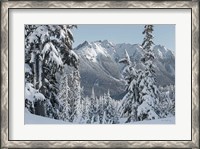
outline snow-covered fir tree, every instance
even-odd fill
[[[126,82],[127,89],[127,93],[124,97],[122,101],[122,104],[120,108],[122,118],[123,117],[127,117],[127,122],[142,120],[149,119],[147,120],[155,119],[159,118],[158,113],[159,111],[157,105],[155,105],[159,103],[159,92],[155,83],[155,77],[154,75],[155,71],[153,67],[153,65],[154,55],[152,50],[153,40],[153,34],[152,36],[153,29],[153,25],[145,25],[143,34],[145,34],[144,40],[142,44],[143,50],[143,56],[141,60],[143,62],[144,66],[144,70],[137,70],[131,62],[128,54],[125,50],[125,57],[118,62],[123,63],[126,65],[123,71],[123,75]]]
[[[68,106],[69,104],[68,108],[68,112],[69,118],[68,117],[69,122],[72,122],[77,120],[78,118],[79,120],[80,110],[79,112],[81,103],[80,102],[81,98],[80,94],[81,89],[80,84],[80,75],[78,70],[76,70],[72,72],[68,77],[68,85],[70,89],[68,93]]]
[[[25,25],[25,64],[26,68],[25,77],[25,83],[31,83],[34,89],[46,98],[42,101],[37,99],[32,102],[32,107],[34,107],[34,114],[51,117],[58,119],[59,118],[58,114],[59,100],[57,97],[58,93],[58,83],[56,77],[56,73],[62,69],[64,64],[67,64],[76,68],[78,64],[78,58],[76,54],[72,50],[73,36],[70,30],[76,26],[72,25]],[[28,101],[32,101],[27,95],[25,98]],[[38,96],[33,96],[36,98]],[[30,93],[33,94],[35,93]]]
[[[105,99],[104,107],[103,122],[105,124],[115,124],[119,123],[119,114],[117,110],[117,108],[115,104],[116,101],[111,98],[110,96],[110,92],[108,90],[108,93],[104,95],[104,101]]]
[[[61,108],[60,106],[59,120],[60,119],[61,119],[65,121],[69,119],[69,112],[68,114],[69,105],[68,101],[69,95],[69,91],[70,89],[68,85],[68,75],[66,74],[62,74],[61,76],[59,88],[59,92],[58,96],[60,103]]]
[[[89,118],[87,123],[97,123],[98,119],[98,112],[97,97],[95,95],[94,88],[92,88],[92,93],[90,98],[89,113]]]
[[[142,44],[143,50],[143,56],[141,60],[143,63],[145,67],[145,70],[141,71],[139,74],[137,82],[138,82],[139,96],[139,105],[137,111],[138,118],[139,120],[143,120],[148,119],[148,120],[155,119],[159,118],[156,106],[159,102],[159,91],[156,85],[155,81],[155,77],[154,73],[155,73],[153,62],[154,58],[154,55],[152,50],[153,40],[153,34],[152,36],[153,29],[153,25],[145,25],[143,33],[145,35],[144,40]]]
[[[101,96],[100,95],[98,102],[99,103],[98,106],[98,120],[100,124],[103,124],[104,120],[103,122],[104,117],[102,116],[104,116],[104,112],[105,108],[104,110],[105,99]]]
[[[77,121],[77,123],[96,124],[115,124],[119,123],[119,117],[118,106],[118,102],[110,97],[110,96],[109,92],[103,96],[100,96],[98,99],[95,95],[94,89],[92,89],[92,92],[91,97],[85,97],[82,101],[81,105],[82,105],[80,109],[81,109],[81,117],[80,121]]]
[[[82,96],[82,98],[81,102],[82,100],[81,105],[81,112],[82,110],[81,114],[81,118],[79,123],[83,123],[84,124],[89,123],[90,119],[89,121],[89,112],[90,102],[90,98],[88,97],[83,98]]]
[[[126,87],[127,93],[122,100],[122,102],[119,110],[121,113],[121,117],[127,117],[126,123],[133,121],[137,121],[138,120],[137,115],[137,109],[139,105],[139,100],[138,102],[139,96],[138,84],[137,81],[138,73],[136,69],[130,60],[130,57],[126,50],[125,51],[125,57],[120,60],[119,59],[119,63],[123,63],[125,66],[122,73],[124,79],[126,83]]]
[[[157,106],[159,110],[159,115],[161,118],[172,117],[170,116],[175,116],[175,90],[174,85],[168,85],[170,86],[161,87],[161,86],[159,87],[160,95],[160,100],[158,106]]]

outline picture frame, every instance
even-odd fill
[[[89,148],[148,148],[163,148],[161,147],[170,148],[199,148],[199,2],[195,1],[164,1],[156,2],[150,1],[146,2],[142,1],[79,1],[40,1],[2,1],[1,4],[1,148],[78,148],[82,147]],[[9,95],[9,90],[12,83],[12,80],[9,79],[9,72],[11,68],[9,66],[9,54],[10,56],[9,50],[10,46],[9,37],[10,33],[9,28],[11,24],[9,24],[9,11],[13,9],[33,9],[31,8],[44,9],[66,9],[71,8],[82,9],[86,9],[90,8],[95,9],[103,8],[110,9],[114,8],[117,9],[180,9],[187,9],[191,10],[191,34],[192,48],[191,46],[192,54],[192,70],[191,72],[192,78],[191,108],[192,112],[191,117],[191,140],[96,140],[89,139],[91,140],[10,140],[9,137],[11,127],[9,125],[10,118],[9,111],[10,106],[9,99],[13,96]]]

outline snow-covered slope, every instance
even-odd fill
[[[25,114],[24,121],[25,119],[24,124],[71,124],[73,123],[63,121],[61,120],[57,120],[50,118],[40,116],[32,114],[26,110],[24,114]],[[165,118],[154,120],[147,120],[135,122],[130,123],[126,123],[124,122],[128,119],[126,118],[120,118],[120,123],[129,124],[175,124],[175,117],[167,117],[169,118]]]
[[[153,120],[147,120],[134,122],[128,123],[126,124],[175,124],[175,117],[166,117],[168,118],[164,118]],[[122,123],[126,123],[124,122],[128,119],[124,118],[121,118],[120,121]]]
[[[143,69],[143,66],[141,62],[142,52],[142,47],[138,44],[126,44],[128,43],[116,44],[112,43],[107,40],[102,41],[101,40],[97,41],[91,42],[90,43],[86,41],[75,48],[75,52],[79,55],[80,59],[80,66],[81,84],[84,88],[86,94],[90,96],[91,88],[94,87],[96,95],[104,94],[109,88],[112,97],[119,98],[123,96],[124,88],[124,84],[121,78],[121,71],[124,65],[118,64],[118,60],[124,56],[124,50],[126,50],[130,56],[131,61],[135,63],[137,68]],[[153,49],[155,56],[154,65],[155,63],[156,77],[157,83],[160,85],[165,85],[174,84],[175,80],[175,56],[170,50],[165,47],[160,45],[156,45]]]
[[[115,96],[119,96],[120,94],[124,92],[124,84],[122,80],[121,81],[121,76],[118,63],[114,60],[113,59],[115,51],[114,50],[112,43],[111,43],[107,41],[97,41],[95,42],[90,42],[92,43],[85,42],[77,47],[74,51],[79,55],[80,63],[80,67],[81,82],[81,86],[84,86],[84,91],[86,95],[90,95],[91,93],[92,88],[93,86],[96,94],[97,95],[101,95],[105,93],[107,93],[108,89],[110,89],[111,95],[115,97]]]
[[[58,120],[51,118],[41,116],[33,114],[32,114],[26,109],[25,110],[24,120],[24,124],[69,124],[69,122],[61,121],[63,120]]]

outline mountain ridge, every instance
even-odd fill
[[[141,45],[137,44],[124,43],[118,44],[113,43],[107,40],[99,40],[91,42],[85,41],[81,44],[77,46],[74,50],[79,56],[80,60],[80,65],[81,85],[84,86],[85,94],[89,96],[91,93],[91,89],[94,88],[97,95],[101,95],[107,92],[108,88],[110,90],[111,96],[117,98],[125,92],[124,88],[125,88],[122,76],[121,75],[121,71],[124,66],[118,63],[118,60],[124,56],[124,50],[126,49],[130,56],[131,61],[135,63],[137,69],[145,69],[141,62],[141,58],[143,53]],[[155,45],[153,48],[153,52],[155,56],[154,65],[155,63],[156,76],[157,84],[162,86],[166,85],[175,84],[175,56],[173,52],[164,46],[160,45]]]

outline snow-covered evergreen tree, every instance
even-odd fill
[[[25,64],[26,68],[31,68],[31,71],[25,71],[25,83],[29,83],[33,84],[34,89],[35,89],[39,92],[44,95],[45,99],[43,102],[37,100],[35,104],[35,114],[56,118],[58,118],[58,112],[57,108],[59,107],[59,102],[57,97],[58,93],[58,83],[56,77],[56,72],[58,72],[62,69],[64,64],[67,64],[76,68],[78,64],[78,58],[76,54],[72,50],[73,36],[70,29],[76,26],[72,25],[25,25]],[[45,111],[41,112],[38,111]]]
[[[100,124],[103,124],[103,120],[104,112],[105,108],[104,110],[105,99],[101,96],[100,95],[98,102],[99,102],[98,107],[98,120]]]
[[[172,117],[170,116],[175,116],[175,105],[174,86],[172,85],[168,85],[170,86],[162,87],[160,85],[159,89],[160,93],[160,100],[158,106],[157,104],[157,108],[159,109],[159,115],[161,118]]]
[[[156,113],[157,109],[156,108],[156,104],[158,104],[159,100],[159,92],[155,82],[155,74],[154,76],[155,71],[153,65],[154,55],[152,50],[153,40],[153,34],[152,36],[153,29],[153,25],[145,25],[143,34],[145,35],[144,40],[142,44],[143,50],[143,56],[141,60],[143,63],[145,67],[145,70],[140,72],[139,74],[137,82],[138,82],[139,94],[139,104],[140,104],[137,110],[137,113],[139,120],[149,119],[147,120],[155,119],[159,118],[158,113]]]
[[[158,112],[159,111],[156,105],[159,101],[159,92],[155,83],[155,77],[154,75],[155,71],[153,67],[153,65],[154,55],[152,50],[153,40],[153,34],[152,36],[153,29],[153,25],[145,25],[143,34],[145,34],[144,40],[142,44],[143,50],[143,56],[141,60],[143,62],[145,69],[143,70],[137,70],[135,69],[133,64],[131,64],[130,58],[127,52],[125,50],[125,57],[118,62],[123,63],[127,66],[123,69],[123,75],[126,82],[127,88],[127,93],[124,97],[122,101],[122,106],[120,107],[121,115],[121,116],[128,117],[127,122],[142,120],[146,119],[150,120],[159,118],[157,111]]]
[[[89,113],[89,118],[87,123],[97,123],[98,119],[98,112],[97,97],[95,95],[94,88],[92,88],[92,92],[90,100]]]
[[[125,51],[125,58],[121,58],[123,59],[119,60],[119,63],[121,63],[125,64],[125,66],[122,73],[123,76],[125,81],[126,81],[126,87],[127,93],[122,100],[121,106],[120,109],[119,109],[121,113],[121,117],[127,117],[127,123],[132,121],[136,121],[138,120],[137,115],[137,110],[139,103],[138,104],[139,93],[137,81],[138,73],[134,66],[130,60],[129,54],[128,54],[126,50]]]
[[[89,111],[90,101],[89,97],[84,97],[86,98],[82,98],[82,101],[81,106],[82,104],[81,108],[82,106],[81,111],[82,111],[81,114],[81,119],[79,123],[87,124],[85,123],[89,122]]]
[[[73,121],[78,119],[79,110],[80,110],[79,108],[81,103],[80,102],[81,98],[80,93],[81,89],[80,84],[80,75],[78,70],[76,70],[72,72],[68,77],[68,85],[70,89],[68,93],[68,100],[67,100],[69,105],[68,110],[69,119],[67,119],[71,122],[73,122]]]
[[[65,121],[69,119],[68,111],[69,107],[68,98],[70,97],[68,96],[70,88],[69,89],[68,82],[68,78],[67,74],[63,74],[62,76],[61,74],[61,80],[60,78],[61,82],[60,80],[59,90],[58,99],[59,97],[60,106],[61,106],[59,110],[60,110],[59,117],[59,119],[61,119]]]
[[[142,44],[143,52],[143,56],[141,60],[145,66],[145,71],[148,71],[149,72],[148,76],[153,77],[153,76],[155,72],[153,65],[153,61],[155,57],[154,58],[154,54],[152,50],[153,40],[154,36],[153,38],[152,32],[154,31],[153,29],[153,25],[145,25],[143,33],[145,36]]]
[[[105,103],[104,102],[104,107],[103,122],[105,124],[115,124],[119,123],[119,115],[117,110],[118,110],[116,107],[115,102],[110,96],[109,90],[108,93],[104,95]]]
[[[90,99],[89,97],[85,97],[82,108],[83,108],[82,117],[81,123],[94,124],[117,124],[119,123],[119,119],[118,104],[115,100],[111,98],[109,92],[103,96],[100,96],[98,99],[95,95],[94,88],[92,88],[92,93]]]

